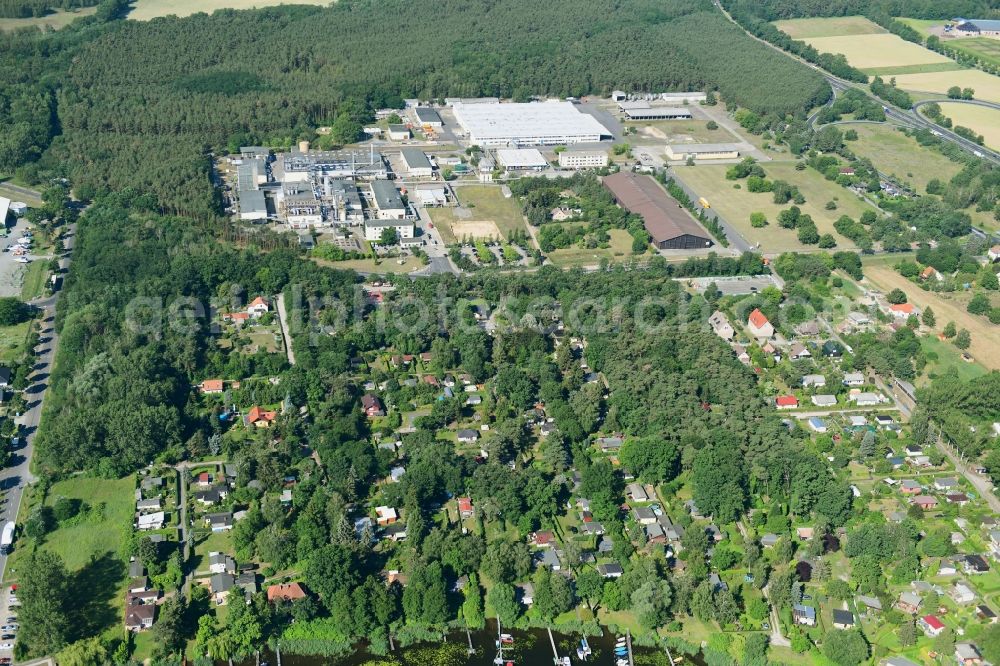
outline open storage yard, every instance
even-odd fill
[[[906,293],[910,301],[922,309],[930,306],[936,315],[938,331],[948,322],[953,320],[958,329],[967,329],[971,336],[971,345],[969,351],[976,361],[992,370],[1000,370],[1000,356],[995,352],[1000,346],[1000,328],[992,324],[984,317],[971,314],[965,310],[971,294],[967,293],[942,294],[923,290],[899,274],[892,265],[901,260],[898,256],[885,256],[881,257],[867,257],[863,260],[865,280],[885,294],[897,287]]]
[[[806,246],[797,241],[797,230],[780,228],[776,221],[780,211],[789,208],[792,204],[780,205],[773,203],[772,193],[752,193],[746,190],[745,181],[726,180],[725,175],[728,165],[700,165],[673,169],[673,173],[700,196],[708,200],[712,208],[752,243],[760,242],[762,251],[766,253],[807,249],[814,246]],[[830,181],[814,170],[796,171],[793,163],[770,162],[763,165],[769,180],[783,180],[798,187],[807,201],[798,207],[813,218],[820,234],[832,233],[841,249],[855,247],[852,242],[836,233],[833,228],[833,222],[843,214],[857,219],[869,206],[851,192]],[[764,212],[768,220],[768,226],[758,229],[751,227],[749,219],[752,212]],[[825,204],[834,199],[838,205],[836,210],[825,210]],[[733,188],[740,183],[741,189]]]
[[[130,19],[146,21],[159,17],[174,15],[182,17],[201,12],[210,14],[217,10],[224,9],[250,9],[289,4],[325,6],[330,4],[330,0],[296,0],[292,2],[285,2],[281,0],[137,0],[132,11],[127,15]]]
[[[1000,110],[976,105],[954,103],[950,104],[941,102],[942,113],[953,120],[953,124],[967,127],[982,135],[987,146],[996,149],[1000,149]]]

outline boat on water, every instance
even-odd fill
[[[592,655],[592,651],[586,638],[585,637],[580,640],[580,645],[577,649],[577,656],[580,661],[586,661]]]
[[[513,659],[509,658],[504,655],[505,646],[510,647],[513,643],[513,635],[502,633],[501,624],[499,617],[497,618],[498,637],[496,643],[497,653],[493,661],[494,665],[499,666],[515,666]]]

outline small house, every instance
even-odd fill
[[[849,610],[837,609],[833,609],[832,614],[833,625],[835,629],[846,630],[854,627],[855,621],[853,613]]]
[[[826,386],[826,380],[824,375],[818,374],[807,374],[802,377],[801,384],[804,388],[817,388]]]
[[[983,659],[976,645],[970,642],[959,642],[955,644],[955,657],[959,666],[978,666],[984,663]]]
[[[846,386],[853,387],[863,386],[865,383],[865,378],[863,373],[859,372],[851,372],[849,373],[845,373],[842,380],[842,384]]]
[[[795,624],[807,626],[815,626],[816,622],[816,610],[812,607],[799,604],[795,604],[792,610],[793,620]]]
[[[827,433],[827,425],[825,421],[821,418],[817,417],[812,417],[808,419],[809,425],[812,430],[818,433]]]
[[[934,615],[925,615],[918,621],[918,625],[926,635],[933,638],[937,636],[945,629],[945,625]]]
[[[895,605],[901,611],[906,613],[915,614],[918,612],[921,602],[921,597],[913,591],[903,591],[899,596]]]
[[[771,338],[774,334],[774,327],[765,315],[759,309],[755,308],[750,314],[748,318],[747,327],[752,337],[759,338]]]
[[[621,565],[616,562],[610,562],[612,563],[598,564],[597,568],[598,572],[602,577],[610,579],[616,579],[621,577],[624,573]]]
[[[793,395],[783,395],[775,398],[775,405],[777,409],[794,409],[798,407],[798,399]]]
[[[920,495],[913,498],[912,503],[925,511],[936,509],[938,505],[938,501],[932,496],[924,495]]]
[[[253,318],[259,318],[270,311],[269,303],[265,298],[258,296],[247,306],[246,311],[249,316]]]
[[[477,431],[470,429],[462,429],[457,431],[456,438],[459,443],[473,443],[479,440],[479,434]]]
[[[268,602],[272,603],[279,602],[292,602],[306,597],[307,595],[301,584],[296,582],[289,583],[270,585],[266,591]]]
[[[457,499],[459,513],[461,518],[465,519],[473,517],[474,513],[474,507],[471,498],[467,497],[461,497]]]
[[[385,410],[379,397],[373,394],[369,393],[362,396],[362,406],[365,413],[368,418],[372,418],[385,416]]]
[[[837,404],[837,399],[835,395],[827,394],[821,394],[817,395],[811,396],[811,401],[816,407],[826,408],[835,407]]]

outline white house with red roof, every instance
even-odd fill
[[[918,624],[926,635],[930,637],[936,637],[944,630],[945,626],[935,615],[926,615],[919,619]]]
[[[774,334],[774,327],[767,318],[760,310],[755,308],[750,314],[748,318],[747,328],[752,336],[756,338],[771,338]]]
[[[270,311],[270,307],[268,302],[263,296],[258,296],[246,307],[246,313],[253,318],[258,318]]]
[[[779,409],[793,409],[798,407],[798,399],[793,395],[783,395],[775,398],[775,406]]]

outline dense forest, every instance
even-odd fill
[[[540,5],[521,0],[498,3],[370,1],[337,2],[332,8],[287,7],[251,12],[222,11],[208,16],[78,27],[52,38],[23,34],[0,48],[3,81],[25,86],[0,92],[0,120],[14,122],[16,132],[0,144],[0,168],[9,170],[37,158],[53,135],[60,134],[39,169],[32,165],[25,177],[60,172],[86,193],[134,185],[157,195],[164,212],[207,216],[217,210],[208,176],[207,152],[245,141],[280,145],[311,136],[316,124],[332,124],[350,138],[378,107],[402,105],[402,98],[491,95],[524,99],[534,95],[606,94],[616,87],[632,90],[717,89],[724,101],[777,117],[798,113],[829,98],[829,89],[818,75],[747,37],[703,0],[574,3],[566,0]]]
[[[987,0],[780,0],[727,0],[724,4],[731,9],[737,8],[769,21],[789,18],[864,15],[900,16],[933,19],[949,19],[959,16],[979,18],[991,18],[999,15],[996,3]]]

